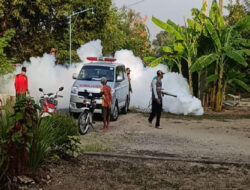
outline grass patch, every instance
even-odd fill
[[[84,150],[82,151],[93,152],[107,152],[111,151],[111,149],[101,144],[97,143],[93,144],[91,144],[83,145],[81,148]]]
[[[101,135],[102,134],[95,133],[91,133],[80,137],[81,141],[80,139],[81,144],[80,147],[82,151],[95,152],[109,152],[117,148],[115,147],[118,146],[118,142],[115,142],[108,138]]]

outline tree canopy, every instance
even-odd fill
[[[97,39],[102,39],[104,54],[112,54],[119,49],[126,48],[134,51],[136,55],[141,57],[150,52],[150,43],[145,24],[142,20],[141,16],[133,11],[125,9],[121,11],[112,6],[112,0],[106,0],[102,1],[96,0],[76,0],[72,1],[58,0],[7,0],[0,0],[0,33],[4,34],[8,29],[13,29],[17,32],[13,37],[9,47],[5,50],[8,58],[15,57],[18,63],[28,59],[32,56],[41,56],[44,52],[49,52],[52,47],[57,50],[58,63],[63,63],[68,62],[69,52],[69,23],[68,16],[75,12],[90,8],[94,9],[94,15],[89,11],[71,18],[73,27],[72,34],[72,47],[73,61],[78,61],[78,57],[76,53],[77,48],[89,41]]]
[[[9,44],[13,36],[14,36],[15,32],[14,30],[7,30],[3,36],[1,37],[0,38],[0,76],[3,75],[7,74],[13,71],[14,71],[14,67],[11,63],[15,60],[11,59],[8,59],[4,50],[4,49],[10,45],[11,44]]]
[[[167,66],[172,65],[172,61],[177,65],[181,74],[182,74],[182,63],[187,64],[190,92],[193,93],[193,84],[198,83],[197,88],[198,88],[197,93],[198,97],[201,98],[201,83],[203,80],[203,89],[206,94],[202,97],[208,101],[208,105],[217,111],[221,111],[226,91],[229,86],[239,86],[250,93],[250,89],[246,82],[246,74],[242,70],[248,66],[246,57],[250,55],[249,46],[250,46],[249,39],[246,34],[249,32],[250,22],[250,16],[246,16],[243,12],[239,14],[239,9],[244,10],[242,6],[238,3],[229,6],[229,13],[230,17],[222,17],[219,6],[215,0],[214,0],[210,8],[209,16],[205,14],[206,3],[201,10],[196,9],[192,9],[193,19],[187,19],[187,24],[184,26],[180,26],[169,20],[165,22],[153,17],[152,20],[156,25],[165,30],[165,32],[158,34],[158,40],[154,43],[161,46],[162,53],[157,55],[156,59],[146,58],[152,61],[150,65],[154,66],[167,60],[165,63]],[[165,44],[166,37],[165,33],[170,36],[172,35],[175,37],[167,44]],[[198,76],[194,79],[193,79],[194,75]],[[161,38],[163,35],[163,44]]]

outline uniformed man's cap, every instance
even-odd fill
[[[157,75],[164,75],[165,73],[163,71],[159,70],[157,71]]]

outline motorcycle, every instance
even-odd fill
[[[58,103],[57,98],[61,98],[64,96],[58,95],[58,92],[62,91],[64,88],[65,87],[61,87],[58,89],[60,90],[55,93],[44,93],[43,89],[41,88],[39,88],[39,91],[43,93],[43,96],[40,97],[39,104],[42,108],[41,117],[45,117],[47,116],[54,115],[56,112],[57,107]]]
[[[87,134],[88,131],[90,126],[94,129],[93,124],[93,114],[96,107],[96,101],[94,97],[93,97],[91,93],[90,92],[89,97],[91,99],[84,99],[83,102],[83,106],[82,111],[78,119],[78,125],[79,133],[83,135]]]

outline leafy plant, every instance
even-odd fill
[[[13,121],[10,116],[10,113],[3,110],[0,110],[0,183],[6,179],[5,176],[8,170],[9,166],[9,159],[10,159],[7,153],[6,146],[8,142],[9,136],[9,134],[13,127]]]
[[[14,59],[8,59],[8,58],[5,52],[6,48],[10,46],[10,42],[14,35],[15,35],[15,31],[12,29],[9,30],[8,29],[0,39],[0,76],[3,75],[10,73],[14,71],[14,66],[10,64],[14,61]]]
[[[187,19],[187,25],[181,27],[169,20],[166,23],[154,17],[151,19],[155,24],[165,30],[165,32],[175,37],[174,42],[161,47],[164,54],[155,59],[150,58],[146,58],[147,61],[151,60],[151,66],[154,66],[167,60],[167,65],[174,63],[178,66],[180,73],[182,60],[185,60],[187,64],[190,92],[193,93],[193,83],[197,81],[198,85],[197,93],[199,99],[201,96],[201,82],[203,85],[203,103],[207,102],[203,105],[211,106],[215,111],[221,111],[224,98],[228,86],[239,86],[249,92],[250,89],[246,82],[246,75],[241,73],[248,66],[247,61],[247,56],[250,56],[250,50],[249,52],[250,43],[247,35],[250,30],[250,16],[241,15],[241,19],[237,17],[229,26],[220,12],[220,8],[215,0],[214,0],[210,9],[209,16],[206,13],[206,2],[203,6],[201,10],[196,9],[192,9],[193,19]],[[197,74],[198,81],[192,80],[192,73]],[[242,6],[238,7],[242,9]]]
[[[49,157],[49,153],[50,154],[52,149],[51,147],[55,144],[56,136],[53,128],[49,121],[43,119],[40,123],[38,128],[34,128],[33,132],[33,136],[32,140],[28,145],[27,143],[29,150],[29,166],[34,170],[35,170],[42,164],[45,159]]]
[[[26,173],[28,168],[28,154],[29,148],[28,144],[31,142],[33,135],[32,128],[37,125],[38,121],[38,117],[37,112],[38,107],[32,99],[24,98],[16,103],[13,110],[13,113],[9,113],[8,109],[1,111],[1,117],[0,122],[1,126],[0,137],[0,148],[1,159],[0,163],[1,177],[1,182],[3,182],[7,179],[11,180],[13,176]]]
[[[144,20],[139,14],[127,9],[122,10],[112,7],[112,0],[107,0],[103,1],[97,0],[77,0],[73,1],[57,0],[35,0],[31,1],[23,0],[13,0],[3,1],[0,1],[0,15],[1,31],[4,33],[10,29],[13,29],[19,32],[13,36],[10,47],[6,49],[7,57],[16,57],[18,63],[35,56],[42,56],[45,52],[49,52],[52,47],[56,49],[57,63],[63,64],[68,61],[69,55],[69,33],[68,16],[76,12],[89,8],[93,8],[95,14],[91,15],[91,10],[72,18],[72,56],[73,62],[79,61],[76,51],[79,47],[89,41],[97,39],[102,40],[103,50],[104,55],[114,54],[117,49],[129,49],[134,51],[137,56],[143,57],[151,52],[149,36],[147,30]]]
[[[77,144],[81,143],[77,139],[78,134],[77,123],[73,118],[68,115],[64,114],[57,114],[50,117],[44,118],[47,124],[48,122],[50,126],[53,130],[54,136],[55,141],[52,147],[53,151],[61,155],[64,155],[68,153],[71,155],[72,152],[78,152],[78,148]]]
[[[249,29],[250,27],[250,16],[247,16],[240,20],[235,24],[231,26],[227,26],[224,21],[224,18],[220,14],[218,6],[214,0],[210,13],[210,17],[205,20],[205,26],[209,37],[211,38],[214,45],[214,51],[207,55],[204,55],[198,58],[196,62],[190,67],[191,72],[200,71],[208,67],[212,64],[216,64],[214,65],[215,71],[211,75],[207,77],[207,82],[214,82],[214,85],[211,100],[212,98],[212,106],[216,111],[220,111],[222,109],[222,105],[226,89],[229,82],[239,85],[246,90],[250,92],[250,89],[245,83],[242,79],[237,73],[241,67],[247,67],[246,58],[243,56],[250,55],[250,50],[240,44],[244,43],[247,44],[248,40],[241,37],[240,33]]]
[[[50,157],[52,153],[57,153],[61,155],[66,155],[76,157],[80,151],[78,132],[77,128],[76,121],[69,116],[64,114],[60,114],[44,118],[39,118],[38,110],[40,110],[39,106],[35,104],[34,100],[27,98],[23,98],[14,105],[13,109],[5,107],[5,110],[0,110],[0,180],[1,186],[7,179],[12,180],[13,176],[25,174],[27,172],[31,170],[36,171],[43,162],[45,160]]]
[[[176,64],[178,68],[180,73],[182,73],[181,60],[183,58],[186,62],[189,70],[188,71],[189,85],[190,91],[193,95],[193,86],[192,73],[190,69],[192,65],[192,64],[196,59],[197,55],[198,39],[202,31],[202,28],[200,24],[194,20],[190,20],[190,19],[187,20],[188,26],[184,27],[182,27],[169,20],[166,22],[164,22],[154,17],[152,17],[152,22],[153,20],[154,24],[165,30],[166,32],[175,37],[175,40],[171,48],[171,46],[163,46],[162,49],[165,53],[163,56],[158,58],[151,62],[150,66],[155,66],[162,62],[164,60],[168,60]]]

